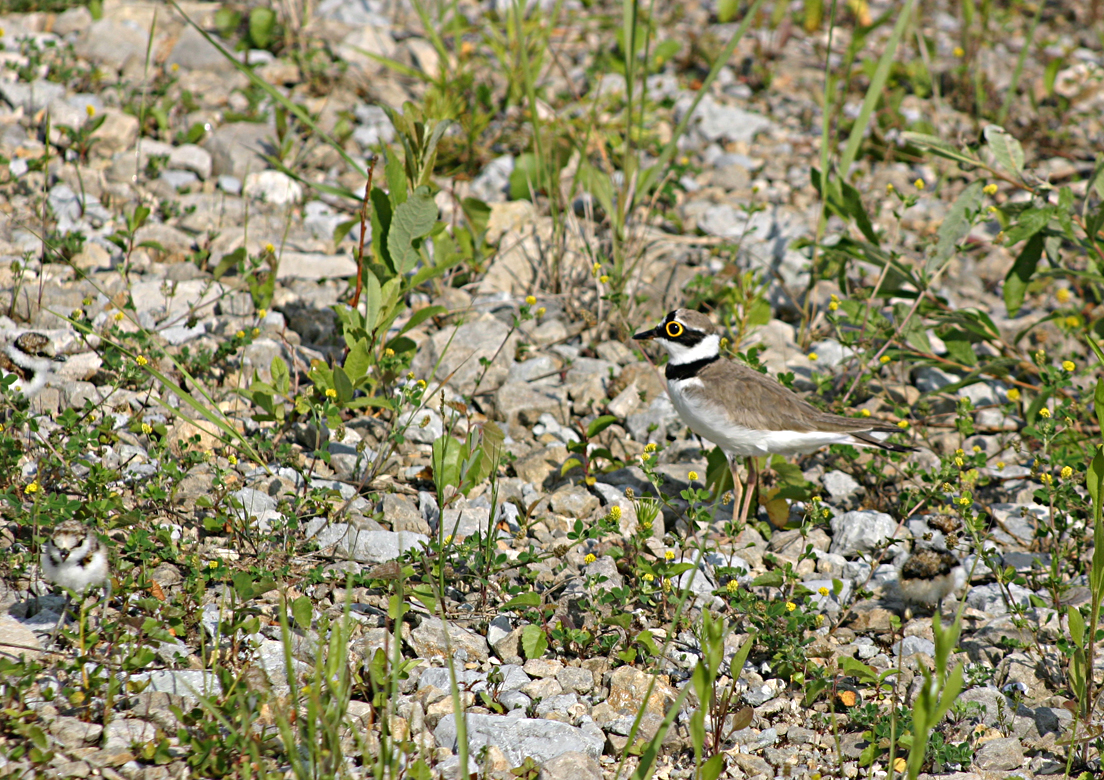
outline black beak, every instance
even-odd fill
[[[634,340],[653,340],[657,335],[658,327],[635,334],[633,337]]]

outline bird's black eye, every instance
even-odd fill
[[[672,338],[677,338],[683,333],[684,329],[680,323],[676,321],[671,321],[666,326],[666,334]]]

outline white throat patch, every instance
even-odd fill
[[[704,337],[698,344],[692,347],[688,347],[661,337],[657,339],[668,352],[670,357],[669,364],[674,365],[681,365],[705,359],[717,358],[720,351],[720,337],[717,333]]]

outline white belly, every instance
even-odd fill
[[[824,432],[774,431],[758,430],[735,424],[728,419],[719,405],[703,405],[689,402],[681,390],[696,383],[699,387],[702,380],[696,378],[667,382],[669,396],[676,411],[687,426],[701,437],[717,445],[730,458],[757,456],[776,454],[787,456],[810,453],[830,444],[841,443],[857,443],[849,434],[837,432]]]

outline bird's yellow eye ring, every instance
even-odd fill
[[[683,332],[683,327],[678,321],[672,321],[667,324],[665,329],[668,336],[672,338],[678,338]]]

